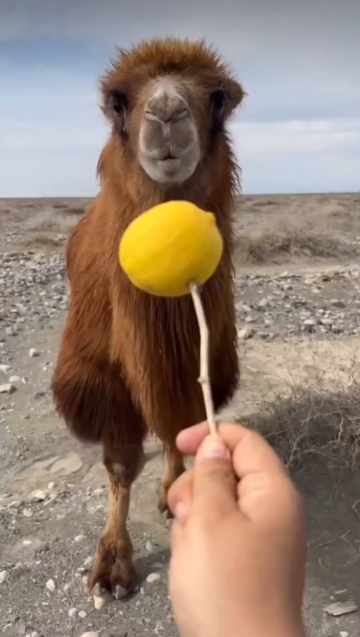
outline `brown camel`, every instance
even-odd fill
[[[135,577],[132,543],[126,526],[131,486],[144,466],[143,443],[148,431],[154,434],[163,442],[166,459],[159,506],[161,511],[166,511],[168,489],[184,469],[183,458],[176,448],[175,439],[180,430],[204,419],[205,415],[201,388],[197,381],[199,370],[199,331],[191,298],[168,299],[151,296],[135,288],[121,270],[118,260],[119,241],[128,224],[139,214],[160,202],[177,199],[190,200],[201,208],[214,213],[224,241],[224,253],[216,273],[203,287],[202,296],[210,332],[209,364],[215,409],[221,408],[232,397],[239,380],[233,289],[233,267],[232,263],[234,199],[239,175],[226,126],[227,121],[244,96],[244,92],[215,51],[201,42],[173,39],[154,39],[140,44],[130,51],[120,50],[110,69],[101,80],[103,110],[112,127],[111,135],[101,154],[98,165],[101,189],[94,202],[73,230],[67,246],[66,259],[71,292],[70,307],[52,384],[56,408],[75,436],[84,441],[102,444],[104,461],[110,480],[109,516],[106,528],[99,542],[95,564],[89,578],[90,589],[97,583],[119,597],[132,589]]]

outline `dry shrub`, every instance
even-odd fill
[[[34,202],[28,201],[24,201],[19,204],[16,205],[21,207],[19,208],[32,209],[36,208],[36,204]]]
[[[84,214],[86,208],[85,207],[77,206],[79,207],[74,206],[72,207],[67,207],[63,212],[64,214],[75,215],[77,216],[80,215]]]
[[[337,383],[329,386],[329,381],[319,373],[318,378],[313,378],[308,383],[291,386],[289,394],[276,395],[274,399],[265,401],[256,412],[245,419],[244,424],[259,431],[278,452],[287,466],[293,468],[303,468],[306,458],[320,456],[332,467],[344,467],[353,469],[360,464],[360,385],[355,372],[349,374],[348,382]]]
[[[20,239],[16,242],[18,246],[25,248],[47,247],[51,248],[55,248],[63,245],[66,239],[65,235],[53,235],[42,233],[34,233],[24,237]]]
[[[65,201],[56,201],[51,204],[51,207],[55,210],[60,210],[62,214],[67,214],[72,215],[70,214],[79,215],[84,214],[87,207],[87,201],[82,205],[74,205],[69,202]]]
[[[74,225],[76,221],[69,216],[66,217],[62,216],[65,211],[60,214],[56,214],[52,209],[47,209],[31,216],[23,225],[24,231],[37,232],[53,232],[61,234],[65,234],[69,232]]]
[[[265,222],[261,228],[248,235],[239,235],[236,240],[236,256],[239,262],[260,264],[284,257],[332,258],[350,257],[358,254],[358,248],[351,239],[330,228],[325,218],[321,217],[315,220],[308,215],[295,216],[283,215]]]
[[[52,205],[52,206],[54,209],[58,209],[62,210],[67,208],[67,203],[63,202],[54,202]]]

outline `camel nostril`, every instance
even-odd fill
[[[166,109],[164,110],[157,108],[150,109],[148,108],[145,112],[145,119],[152,121],[158,121],[164,123],[169,123],[181,120],[187,118],[190,114],[188,108],[183,108],[172,111],[172,112]]]
[[[171,120],[176,121],[187,118],[188,117],[190,113],[188,108],[184,108],[179,111],[175,111],[170,117]]]
[[[149,110],[146,110],[145,113],[145,118],[151,121],[157,121],[160,119],[158,115],[153,112]]]

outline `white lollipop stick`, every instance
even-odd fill
[[[207,420],[209,424],[210,433],[213,435],[217,435],[216,423],[215,419],[214,408],[209,375],[209,331],[200,294],[200,288],[194,283],[190,283],[189,288],[193,301],[200,331],[200,376],[198,380],[201,385],[203,394]]]

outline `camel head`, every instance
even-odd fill
[[[112,124],[112,133],[120,153],[125,156],[128,163],[135,164],[153,181],[164,187],[183,184],[204,167],[209,155],[215,153],[221,140],[226,143],[226,122],[240,103],[244,95],[242,87],[232,76],[218,54],[204,43],[169,38],[144,41],[131,50],[120,50],[110,69],[101,80],[102,104],[103,111]]]

